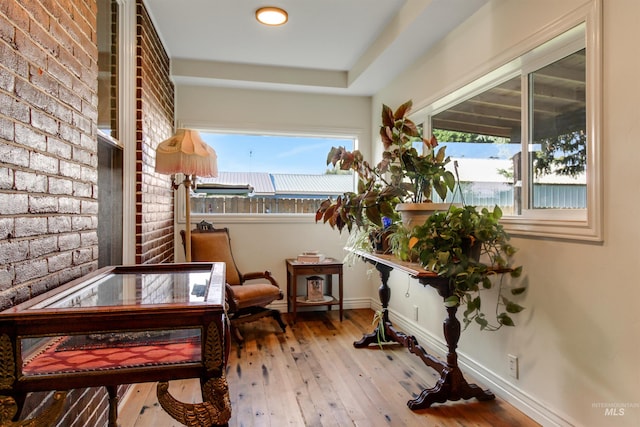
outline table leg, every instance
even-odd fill
[[[201,390],[203,398],[203,403],[184,403],[177,400],[168,392],[168,382],[159,382],[157,386],[157,396],[160,406],[172,417],[184,425],[190,427],[213,426],[227,426],[231,415],[231,407],[227,379],[222,376],[217,378],[210,378],[204,382],[201,381]]]
[[[476,385],[467,383],[458,366],[456,349],[460,337],[461,327],[456,315],[458,307],[447,307],[447,316],[443,324],[444,336],[448,346],[447,359],[446,363],[431,355],[419,345],[415,337],[407,335],[395,329],[389,320],[388,309],[388,304],[390,300],[390,289],[388,285],[389,276],[393,268],[384,264],[374,263],[377,270],[379,271],[382,283],[379,289],[379,295],[382,306],[382,318],[372,333],[364,335],[361,340],[354,342],[354,347],[359,348],[366,347],[372,343],[385,342],[398,342],[408,349],[412,353],[420,357],[426,365],[440,372],[440,378],[434,387],[423,390],[417,398],[407,402],[408,407],[413,410],[426,408],[430,407],[432,403],[475,398],[482,401],[495,399],[495,395],[488,390],[484,390]],[[428,285],[437,289],[440,296],[445,299],[450,296],[449,280],[445,278],[430,278],[419,281],[424,285]]]
[[[411,410],[427,408],[433,403],[442,403],[448,400],[455,401],[462,399],[466,399],[476,398],[482,401],[495,399],[495,395],[491,391],[482,389],[478,386],[474,384],[469,384],[465,379],[458,365],[458,358],[456,350],[460,335],[460,323],[456,317],[457,307],[447,307],[448,315],[443,324],[444,335],[448,346],[447,363],[442,365],[441,376],[434,387],[422,391],[418,398],[411,400],[407,404]]]
[[[20,393],[14,397],[9,395],[0,395],[0,426],[51,426],[56,424],[62,414],[64,408],[67,391],[56,391],[53,396],[53,402],[38,415],[35,417],[27,420],[17,421],[22,409],[26,394]]]
[[[287,265],[286,281],[287,285],[287,313],[291,312],[291,273]]]
[[[327,274],[327,291],[329,296],[333,297],[333,275],[331,274]],[[332,305],[330,304],[328,305],[327,306],[327,311],[331,311],[332,307]]]
[[[215,426],[226,426],[231,416],[231,408],[228,384],[225,375],[225,367],[228,354],[226,352],[229,348],[224,344],[229,341],[225,336],[226,328],[220,329],[220,325],[215,321],[211,321],[207,328],[206,333],[203,337],[204,343],[203,347],[204,351],[202,358],[205,369],[200,380],[203,403],[184,403],[176,399],[169,393],[167,381],[157,383],[157,396],[160,406],[173,418],[188,427]]]
[[[109,401],[109,412],[108,427],[117,427],[118,423],[117,424],[118,414],[118,407],[119,399],[117,395],[117,386],[106,386],[105,388],[107,389]]]
[[[388,327],[390,324],[388,313],[388,304],[390,300],[390,289],[388,285],[388,281],[390,273],[394,268],[378,263],[374,267],[379,271],[381,279],[381,284],[378,290],[379,296],[382,306],[382,318],[372,333],[363,335],[363,338],[353,344],[357,348],[363,348],[373,343],[377,343],[381,341],[388,342],[391,335],[388,332]]]
[[[294,270],[291,274],[291,290],[292,318],[292,322],[294,323],[296,322],[297,310],[297,275]]]
[[[340,320],[342,323],[343,317],[343,272],[341,267],[339,274],[339,312]]]

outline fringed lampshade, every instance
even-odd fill
[[[155,172],[173,175],[180,173],[184,175],[185,198],[185,216],[186,220],[185,241],[185,255],[187,263],[191,261],[191,236],[190,213],[190,189],[195,182],[196,176],[207,177],[218,177],[217,162],[217,156],[213,148],[204,142],[197,131],[188,129],[177,129],[173,136],[159,144],[156,150],[156,161]],[[177,189],[180,185],[173,182],[173,188]]]
[[[172,174],[181,173],[187,175],[195,175],[203,177],[217,177],[218,173],[217,166],[217,156],[213,148],[203,141],[197,131],[188,129],[177,129],[175,135],[164,141],[159,144],[156,151],[156,172],[166,174]]]

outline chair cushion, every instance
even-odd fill
[[[230,240],[228,234],[224,229],[207,232],[195,232],[191,234],[191,245],[192,261],[197,262],[225,262],[226,266],[226,281],[231,285],[241,285],[241,280],[231,251]]]
[[[231,288],[236,305],[238,309],[255,306],[261,306],[263,307],[278,299],[282,299],[282,293],[280,288],[269,283],[251,283],[253,284],[248,284],[233,286]]]

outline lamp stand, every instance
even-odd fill
[[[195,181],[196,177],[195,175],[186,175],[182,183],[184,185],[185,195],[185,224],[186,222],[185,231],[185,258],[186,262],[191,262],[191,237],[190,214],[190,190],[192,186]],[[173,187],[176,191],[179,188],[180,184],[176,184],[174,180]]]

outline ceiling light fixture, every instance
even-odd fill
[[[286,11],[280,8],[274,7],[263,7],[256,10],[255,15],[257,20],[261,23],[265,25],[273,26],[277,26],[285,24],[288,20],[288,15]]]

